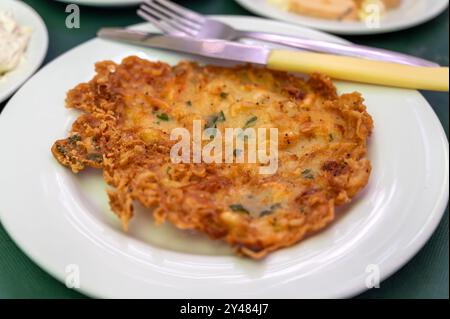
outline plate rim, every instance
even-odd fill
[[[342,27],[336,28],[332,26],[327,26],[325,22],[329,20],[310,17],[306,18],[313,19],[319,23],[318,25],[314,25],[306,21],[306,22],[302,20],[302,16],[300,14],[298,21],[287,19],[283,19],[275,15],[268,13],[266,10],[260,9],[255,5],[251,4],[256,0],[233,0],[238,4],[250,12],[257,15],[280,21],[301,25],[310,28],[341,35],[359,35],[382,34],[408,29],[425,23],[435,18],[447,8],[449,4],[449,0],[438,0],[442,1],[436,6],[434,10],[425,12],[426,13],[419,18],[406,21],[404,23],[391,26],[369,29],[371,28],[363,28],[355,26],[354,28],[348,28]],[[324,21],[324,26],[321,21]],[[268,0],[261,0],[266,1]]]
[[[395,265],[390,267],[390,271],[383,273],[382,280],[385,280],[410,260],[425,244],[434,232],[441,220],[448,201],[448,179],[448,174],[441,190],[441,195],[440,204],[433,210],[439,211],[438,216],[433,219],[433,224],[428,227],[427,232],[420,237],[419,244],[416,240],[414,247],[409,247],[409,250],[403,254],[401,262],[396,261]],[[50,267],[48,267],[30,252],[25,252],[21,242],[16,240],[10,231],[8,225],[3,223],[4,226],[7,232],[14,240],[23,252],[31,258],[34,262],[60,282],[64,282],[64,278],[59,274],[53,272]],[[447,142],[444,146],[445,153],[448,161],[448,142],[443,128],[436,114],[424,97],[417,91],[413,94],[415,94],[422,99],[424,103],[428,106],[427,110],[433,115],[434,120],[440,124],[440,137],[444,137]],[[345,294],[338,297],[341,298],[353,296],[367,289],[366,288],[354,286],[353,289],[347,289]],[[90,42],[98,40],[95,38],[85,42],[67,51],[52,61],[52,62],[63,57],[67,53]],[[85,289],[80,289],[80,291],[89,296],[96,297],[104,297]],[[233,18],[247,19],[247,17],[242,17],[230,16]],[[264,21],[268,21],[265,19],[250,17],[253,19],[258,19]],[[275,21],[277,23],[286,24],[285,22]],[[231,17],[229,16],[217,16],[220,17]],[[288,24],[291,27],[297,27]],[[314,30],[317,32],[322,33],[322,32]],[[0,120],[2,117],[0,114]],[[2,215],[0,211],[0,217]],[[7,105],[5,109],[9,106]]]
[[[36,23],[40,25],[40,30],[43,34],[44,38],[43,37],[44,42],[43,43],[42,50],[40,51],[38,59],[34,61],[31,68],[26,72],[12,85],[4,93],[0,92],[0,103],[2,103],[13,95],[29,78],[35,74],[42,64],[47,54],[49,43],[49,39],[48,30],[45,23],[40,15],[31,6],[24,2],[12,0],[5,0],[13,6],[21,7],[25,10],[29,12],[34,19],[35,19]],[[20,70],[20,64],[12,71]],[[30,41],[31,43],[32,39],[31,37]]]

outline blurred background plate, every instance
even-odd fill
[[[450,0],[402,0],[401,4],[398,8],[391,10],[381,19],[379,27],[375,28],[369,28],[364,22],[358,22],[336,21],[311,17],[288,12],[270,3],[269,0],[234,0],[250,11],[256,14],[288,22],[295,23],[333,33],[353,35],[362,34],[373,34],[390,32],[409,28],[423,23],[432,19],[445,10]]]
[[[36,71],[43,61],[47,51],[48,45],[48,35],[46,27],[40,16],[30,7],[22,2],[14,0],[0,0],[0,11],[4,10],[12,12],[19,25],[31,28],[32,32],[31,38],[25,53],[25,59],[13,70],[1,76],[0,77],[0,102],[4,101],[11,95]]]

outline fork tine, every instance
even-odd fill
[[[205,21],[205,17],[193,11],[179,5],[167,0],[154,0],[154,2],[158,2],[161,5],[171,10],[179,15],[191,20],[191,21],[199,23],[203,23]]]
[[[167,28],[163,29],[161,29],[167,33],[172,34],[174,33],[174,32],[186,34],[191,36],[195,36],[196,32],[192,28],[188,27],[176,22],[165,16],[160,12],[153,8],[142,5],[140,9],[143,13],[156,19],[161,26],[161,23],[164,27],[168,26]]]
[[[198,30],[201,26],[201,24],[195,23],[190,20],[180,16],[167,9],[163,6],[155,1],[151,0],[147,0],[141,5],[143,6],[147,6],[161,13],[167,17],[163,17],[160,19],[165,19],[170,18],[176,22],[185,26],[185,27],[191,28]]]
[[[174,28],[164,23],[145,11],[141,10],[143,9],[138,9],[137,14],[145,20],[149,21],[150,22],[158,28],[163,31],[168,33],[172,33],[177,32]]]

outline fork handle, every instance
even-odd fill
[[[245,38],[249,38],[284,45],[295,48],[316,52],[355,57],[388,62],[392,62],[409,65],[435,67],[439,66],[439,64],[426,60],[412,56],[391,51],[352,44],[346,44],[301,38],[272,33],[241,31],[238,37]]]

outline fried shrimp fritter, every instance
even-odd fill
[[[200,66],[191,62],[182,62],[172,67],[162,62],[152,62],[135,57],[128,57],[119,64],[109,61],[96,63],[96,76],[87,83],[80,84],[68,92],[66,103],[68,107],[82,111],[67,138],[54,143],[52,151],[56,159],[76,173],[88,167],[102,169],[105,181],[114,189],[108,192],[111,208],[120,219],[125,230],[133,214],[133,202],[137,201],[152,211],[157,223],[169,221],[179,228],[195,230],[225,241],[235,248],[238,253],[257,259],[266,256],[269,252],[295,244],[307,235],[325,227],[334,219],[335,206],[347,203],[367,184],[372,167],[366,156],[366,143],[374,125],[359,93],[338,95],[330,79],[320,74],[313,74],[306,80],[281,72],[247,66],[231,68],[212,66]],[[191,131],[193,119],[211,124],[211,118],[215,127],[222,132],[227,127],[243,127],[250,122],[253,127],[278,128],[278,169],[273,175],[262,175],[257,172],[260,164],[172,163],[169,152],[175,141],[169,140],[172,128],[183,127]]]

